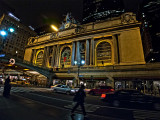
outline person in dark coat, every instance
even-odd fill
[[[5,80],[4,87],[3,96],[5,97],[9,97],[10,95],[11,86],[10,83],[10,78],[9,77]]]
[[[72,115],[75,115],[73,114],[77,107],[80,106],[81,106],[82,112],[83,110],[83,114],[85,117],[86,113],[84,105],[84,100],[86,96],[85,90],[84,92],[85,86],[83,85],[81,85],[80,89],[78,91],[75,96],[74,95],[73,101],[76,102],[76,103],[71,112]]]

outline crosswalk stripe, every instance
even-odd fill
[[[28,92],[26,93],[31,92],[43,92],[48,90],[45,88],[31,88],[17,87],[12,87],[10,92],[12,93],[21,92]],[[0,90],[0,92],[3,92],[4,87],[1,87]]]
[[[160,111],[148,111],[142,110],[144,111],[133,111],[133,115],[136,120],[147,119],[160,120],[160,114],[159,116],[160,112]]]
[[[98,105],[96,105],[84,104],[86,112],[94,112],[95,111],[99,108],[101,107]],[[63,107],[67,108],[72,109],[76,103],[72,103],[74,104],[70,104]],[[77,109],[77,110],[81,110],[81,109],[80,105]]]

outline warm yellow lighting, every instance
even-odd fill
[[[52,25],[51,24],[51,28],[55,31],[58,31],[58,28],[56,26]]]
[[[6,65],[9,66],[13,66],[10,64]]]
[[[26,70],[26,71],[30,69],[24,69],[22,70]]]

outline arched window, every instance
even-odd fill
[[[61,65],[62,69],[64,67],[69,67],[71,64],[71,51],[70,47],[66,47],[62,50],[61,55]]]
[[[36,63],[36,64],[41,65],[42,65],[43,59],[43,51],[41,51],[37,54]]]
[[[104,66],[108,64],[111,64],[112,60],[111,61],[112,58],[111,47],[110,43],[106,42],[103,42],[99,43],[96,49],[96,54],[97,66]]]

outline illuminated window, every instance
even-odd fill
[[[37,54],[36,63],[36,64],[41,65],[42,65],[43,59],[43,51],[41,51]]]
[[[108,64],[112,62],[111,61],[112,56],[110,55],[112,55],[111,51],[111,47],[110,43],[106,42],[102,42],[98,44],[96,51],[97,59],[96,57],[97,61],[97,65],[99,66],[103,66]]]
[[[61,55],[61,67],[69,67],[71,64],[71,49],[68,47],[66,47],[62,50]]]

